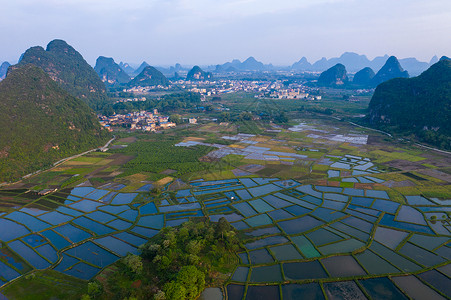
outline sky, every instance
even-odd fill
[[[312,63],[322,57],[336,57],[347,51],[368,55],[369,59],[385,54],[394,55],[399,58],[414,57],[422,61],[429,61],[433,55],[451,55],[451,0],[243,0],[16,0],[0,0],[2,15],[0,19],[0,61],[16,63],[21,54],[30,47],[38,45],[45,47],[52,39],[63,39],[81,53],[92,66],[99,55],[113,57],[116,62],[123,61],[136,64],[145,61],[152,65],[206,65],[223,63],[235,59],[244,60],[252,55],[258,60],[276,65],[290,65],[304,56]]]

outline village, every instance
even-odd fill
[[[169,121],[169,116],[161,116],[156,108],[151,112],[145,111],[126,113],[128,114],[116,114],[109,116],[98,115],[99,121],[101,125],[110,131],[113,131],[113,127],[124,127],[134,131],[136,130],[140,130],[148,132],[156,132],[157,130],[171,128],[176,127],[175,123]]]

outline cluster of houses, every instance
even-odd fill
[[[154,132],[161,129],[165,129],[174,127],[177,125],[174,123],[169,121],[169,116],[161,116],[155,108],[152,112],[144,111],[128,113],[129,114],[115,114],[111,116],[99,116],[100,124],[106,128],[110,131],[112,131],[114,126],[119,126],[123,127],[130,128],[130,130],[140,130],[150,132]]]
[[[146,97],[144,97],[136,98],[136,97],[134,98],[121,99],[119,100],[114,102],[114,104],[124,102],[145,102],[147,100]]]

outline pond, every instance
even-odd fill
[[[138,249],[122,241],[111,236],[108,236],[94,240],[95,243],[100,245],[121,256],[125,256],[129,253],[134,254],[138,254]]]
[[[99,223],[89,219],[85,217],[80,217],[80,218],[73,220],[73,223],[80,226],[85,228],[93,232],[98,235],[102,235],[111,233],[115,231],[116,230],[112,228]]]
[[[409,296],[413,299],[415,298],[422,299],[442,299],[440,295],[422,282],[416,277],[412,275],[408,276],[391,277],[391,280],[405,292]]]
[[[120,219],[116,219],[108,223],[107,224],[107,225],[114,228],[118,230],[123,230],[128,228],[132,226],[132,223],[130,223]]]
[[[134,198],[139,194],[137,193],[118,193],[113,199],[111,203],[111,204],[115,205],[128,204],[132,202]]]
[[[5,216],[5,218],[15,221],[24,225],[34,232],[40,231],[45,229],[51,227],[51,225],[38,219],[37,218],[22,212],[16,211]]]
[[[235,281],[241,282],[245,282],[247,281],[248,271],[249,273],[249,268],[247,267],[237,267],[232,277],[232,280]]]
[[[282,188],[273,184],[266,184],[268,185],[259,186],[251,188],[248,189],[249,193],[254,196],[252,197],[258,197],[267,194],[277,191],[281,190]]]
[[[321,264],[316,260],[314,261],[306,262],[284,263],[283,266],[284,275],[286,280],[299,280],[314,279],[327,278],[328,276]]]
[[[301,233],[312,229],[319,226],[323,225],[324,223],[308,215],[306,216],[291,220],[283,221],[278,222],[278,224],[282,229],[283,231],[289,235],[294,234]]]
[[[423,225],[427,225],[423,215],[418,211],[414,208],[409,206],[403,205],[402,205],[397,214],[396,219],[398,221],[413,223]]]
[[[48,262],[40,256],[33,250],[27,246],[22,242],[18,240],[17,240],[8,244],[8,245],[11,249],[25,260],[31,264],[34,268],[39,269],[44,269],[50,266],[50,263]]]
[[[394,249],[410,234],[407,232],[401,231],[387,228],[378,226],[376,229],[374,237],[375,240],[383,244],[392,249]]]
[[[442,263],[446,260],[439,256],[433,253],[419,247],[408,242],[398,251],[402,254],[412,259],[417,262],[421,265],[428,267],[429,267]]]
[[[70,224],[65,224],[60,226],[53,229],[55,231],[75,243],[81,242],[81,241],[90,237],[91,237],[91,234],[74,226]]]
[[[156,229],[160,229],[163,228],[164,224],[164,215],[151,215],[149,216],[144,216],[140,218],[137,224],[141,226],[148,227]]]
[[[372,299],[377,300],[390,300],[407,299],[397,287],[386,277],[376,278],[363,280],[359,280],[359,283],[365,288],[366,292],[370,295]]]
[[[81,200],[81,201],[70,204],[71,209],[72,208],[86,212],[90,212],[96,210],[98,206],[104,205],[102,204],[104,203],[88,200]]]
[[[450,279],[436,270],[432,270],[425,272],[418,275],[418,276],[432,286],[436,288],[443,293],[448,297],[451,297],[451,279]]]
[[[260,249],[258,250],[250,251],[249,253],[250,263],[253,264],[263,264],[275,262],[273,258],[266,249]]]
[[[282,246],[277,246],[271,247],[269,248],[272,253],[277,261],[281,261],[298,260],[303,258],[302,256],[296,249],[293,245],[280,245]]]
[[[280,267],[279,265],[274,265],[272,266],[264,266],[251,268],[251,271],[250,282],[257,283],[275,282],[279,282],[282,281],[282,276],[281,272]]]
[[[293,215],[282,209],[277,209],[279,210],[273,210],[275,211],[268,212],[268,214],[272,219],[277,221],[280,220],[286,219],[293,218]]]
[[[49,223],[53,225],[56,225],[67,222],[73,219],[73,217],[65,214],[60,213],[56,211],[54,211],[47,213],[40,216],[38,218]]]
[[[245,290],[245,286],[243,285],[229,284],[226,289],[227,291],[228,300],[229,299],[242,299],[244,295]]]
[[[366,273],[364,270],[353,257],[349,255],[343,256],[336,256],[323,259],[321,261],[324,266],[332,278],[333,277],[348,277],[366,275]]]
[[[379,243],[374,241],[369,248],[371,250],[388,261],[399,269],[405,272],[415,272],[421,270],[421,267],[411,261]]]
[[[259,215],[246,219],[245,222],[251,227],[255,227],[272,224],[273,222],[269,217],[268,215],[264,214],[260,215]]]
[[[104,249],[90,241],[89,241],[70,249],[69,249],[64,252],[92,264],[102,268],[107,266],[111,264],[119,259],[119,257],[108,251]]]
[[[329,300],[340,300],[344,299],[349,300],[363,300],[367,299],[366,297],[354,281],[343,281],[339,282],[329,282],[323,284],[324,290]]]
[[[321,300],[325,299],[321,287],[318,283],[309,283],[305,284],[286,284],[282,285],[282,294],[284,300],[296,300],[300,299],[317,300]]]
[[[293,237],[290,238],[293,242],[301,252],[306,258],[311,258],[318,257],[321,255],[320,254],[316,249],[312,243],[304,236],[297,236]]]
[[[63,237],[52,230],[47,230],[40,233],[47,238],[52,244],[54,246],[59,250],[60,250],[70,245],[71,243],[69,242]]]
[[[279,286],[274,285],[270,286],[248,286],[248,289],[246,295],[246,299],[253,300],[253,299],[270,300],[276,300],[280,299],[280,297]]]
[[[288,206],[293,204],[289,202],[277,197],[273,195],[269,195],[262,198],[263,199],[268,203],[275,208],[282,208]]]
[[[99,222],[104,223],[108,222],[116,218],[116,216],[100,211],[95,211],[93,212],[85,215],[88,217],[94,220]]]
[[[375,275],[379,274],[396,273],[402,272],[396,268],[386,261],[374,253],[366,249],[364,252],[356,254],[355,257],[366,270],[371,274],[375,274]]]
[[[250,250],[271,245],[282,244],[288,242],[288,241],[285,237],[281,236],[271,236],[273,237],[269,237],[257,240],[256,241],[245,244],[245,247]]]
[[[325,229],[321,228],[307,234],[305,235],[317,246],[319,246],[339,241],[339,240],[343,240],[343,237],[340,236]]]

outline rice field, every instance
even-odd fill
[[[3,285],[34,270],[53,270],[87,281],[128,253],[138,253],[139,247],[165,227],[179,225],[193,217],[209,217],[213,222],[225,217],[242,234],[245,251],[237,254],[241,262],[224,286],[224,294],[229,299],[249,299],[350,298],[374,298],[395,299],[418,296],[451,297],[451,271],[449,263],[451,256],[451,227],[450,223],[451,201],[425,197],[421,195],[405,196],[403,204],[391,200],[387,191],[315,184],[302,184],[294,180],[281,180],[277,178],[245,177],[211,181],[199,180],[190,182],[187,188],[176,191],[172,197],[164,190],[158,202],[146,195],[150,186],[144,184],[132,191],[124,185],[112,184],[101,188],[77,187],[33,199],[29,204],[17,206],[12,212],[0,214],[0,239],[2,243],[0,250],[0,284]],[[369,181],[376,170],[369,159],[348,156],[333,163],[347,164],[351,170],[369,171]],[[13,197],[24,197],[27,190],[1,191]],[[340,164],[336,171],[348,170]]]

